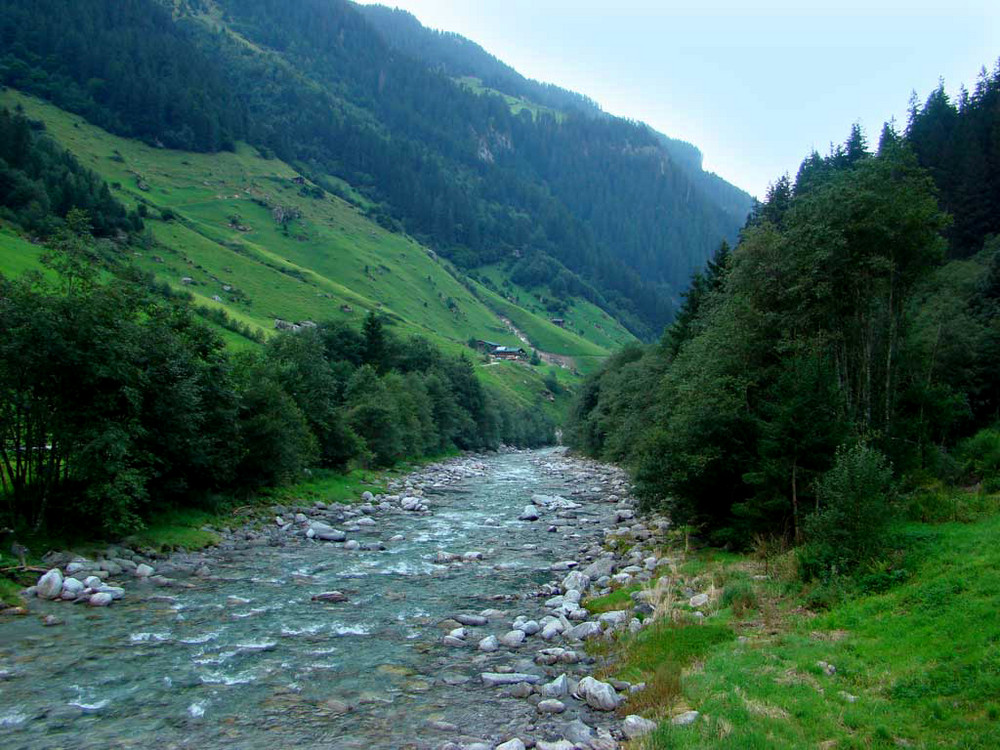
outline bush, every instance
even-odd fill
[[[737,579],[726,585],[723,591],[721,602],[723,608],[731,607],[735,616],[740,617],[747,611],[756,609],[758,605],[758,597],[751,582],[745,579]]]
[[[860,443],[852,447],[838,449],[833,468],[818,481],[816,490],[820,509],[806,520],[806,544],[800,552],[800,567],[806,580],[817,578],[825,579],[852,572],[862,564],[875,560],[882,554],[888,543],[888,531],[893,515],[894,486],[891,468],[885,456],[879,451],[867,445]]]
[[[995,491],[1000,488],[1000,428],[989,428],[981,430],[973,436],[961,442],[957,447],[956,454],[964,476],[968,479],[975,482],[981,482],[987,491]]]

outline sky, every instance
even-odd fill
[[[853,123],[860,123],[875,145],[884,122],[893,118],[904,129],[911,91],[923,102],[941,78],[953,97],[963,83],[972,90],[983,65],[992,70],[1000,57],[1000,0],[936,2],[885,0],[828,2],[776,0],[770,2],[610,0],[380,0],[384,4],[409,10],[427,27],[456,32],[476,42],[526,76],[586,94],[609,113],[645,122],[669,136],[689,141],[703,150],[706,168],[761,198],[770,183],[787,171],[793,179],[801,161],[814,149],[824,154],[847,137]]]

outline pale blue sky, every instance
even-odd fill
[[[1000,0],[957,0],[951,3],[889,0],[829,2],[774,0],[760,4],[712,0],[698,3],[637,0],[382,0],[382,4],[405,8],[430,27],[462,33],[527,76],[585,93],[611,113],[646,122],[668,135],[690,141],[704,151],[706,167],[759,197],[782,172],[794,173],[812,147],[825,154],[831,142],[843,142],[853,122],[860,122],[875,142],[883,122],[893,117],[904,127],[910,91],[916,90],[922,101],[942,76],[951,94],[963,83],[972,89],[982,65],[992,69],[1000,55]]]

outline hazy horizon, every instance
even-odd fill
[[[893,119],[904,128],[911,91],[923,102],[941,78],[953,97],[962,85],[973,90],[981,67],[992,69],[1000,53],[1000,9],[983,2],[958,2],[947,8],[929,3],[824,3],[805,8],[790,2],[771,2],[750,9],[734,2],[711,2],[692,5],[636,0],[615,4],[570,1],[480,0],[474,4],[457,4],[448,0],[390,0],[381,4],[408,10],[426,26],[466,36],[526,76],[585,94],[610,113],[644,122],[667,135],[694,143],[704,154],[705,168],[761,198],[768,184],[785,172],[793,174],[812,148],[823,153],[846,138],[852,124],[859,121],[874,145],[884,122]]]

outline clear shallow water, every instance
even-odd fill
[[[486,458],[487,475],[436,493],[428,491],[432,515],[378,515],[376,527],[350,537],[389,543],[387,552],[347,552],[339,545],[295,541],[284,547],[262,547],[220,554],[211,571],[222,580],[202,581],[192,590],[151,589],[128,583],[126,598],[108,610],[41,602],[33,603],[33,615],[0,624],[0,748],[196,747],[201,748],[363,748],[432,747],[457,736],[485,737],[534,715],[531,706],[482,687],[477,676],[501,663],[523,670],[541,642],[487,656],[474,650],[479,637],[506,632],[516,614],[538,614],[537,602],[494,602],[494,594],[522,595],[552,577],[547,566],[574,553],[583,542],[547,533],[548,515],[536,524],[516,520],[534,492],[568,492],[570,479],[545,470],[547,451]],[[489,608],[505,610],[509,615],[473,631],[468,648],[443,647],[440,620],[460,612],[476,612]],[[437,552],[483,551],[484,562],[447,567],[433,563]],[[347,593],[349,604],[312,603],[312,595],[333,589]],[[43,628],[38,616],[52,612],[66,621],[61,627]],[[459,732],[434,729],[433,720],[458,725]],[[577,515],[597,519],[598,508],[584,508]],[[599,533],[600,524],[584,524],[580,533]],[[387,542],[395,534],[406,534],[404,542]]]

